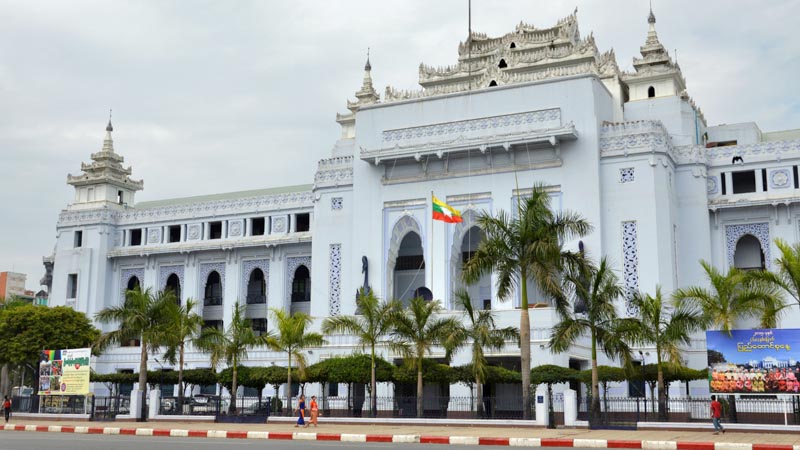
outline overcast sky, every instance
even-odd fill
[[[387,84],[406,89],[416,87],[419,63],[448,65],[456,62],[458,44],[467,34],[467,0],[237,1],[16,1],[0,0],[0,267],[28,274],[28,288],[36,290],[43,271],[40,258],[53,252],[57,215],[73,198],[73,188],[66,184],[67,173],[80,174],[80,164],[101,148],[109,108],[113,108],[115,148],[133,168],[133,179],[144,179],[145,189],[136,195],[139,201],[312,182],[317,160],[327,156],[340,133],[334,113],[346,111],[346,100],[360,87],[366,51],[370,46],[374,82],[381,95]],[[691,94],[704,111],[709,124],[756,121],[763,131],[800,128],[800,41],[797,37],[800,0],[654,0],[659,38],[671,52],[675,48]],[[511,31],[521,20],[539,27],[550,27],[577,7],[582,37],[593,31],[601,52],[614,47],[620,68],[632,71],[631,60],[646,37],[648,6],[647,0],[473,0],[473,29],[496,37]]]

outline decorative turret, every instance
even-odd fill
[[[120,208],[133,203],[135,192],[143,189],[143,181],[130,179],[132,171],[130,167],[126,168],[122,166],[125,158],[115,153],[112,136],[113,128],[110,118],[106,130],[106,134],[101,151],[91,154],[91,164],[81,163],[83,174],[75,176],[69,174],[66,182],[76,188],[75,202],[68,208],[73,209],[81,209],[103,207],[114,205]]]
[[[633,58],[633,66],[636,73],[626,74],[623,78],[630,87],[630,100],[638,100],[648,98],[671,96],[678,95],[686,89],[686,83],[678,64],[672,60],[668,52],[659,40],[656,30],[656,18],[651,7],[647,21],[649,25],[645,44],[640,47],[642,58]]]
[[[355,114],[357,110],[363,106],[377,103],[381,100],[374,88],[371,76],[371,64],[369,58],[369,49],[368,49],[366,62],[364,68],[364,74],[361,88],[355,93],[356,101],[347,101],[347,107],[351,113],[341,114],[337,113],[336,120],[342,128],[342,138],[345,139],[353,138],[355,135]]]

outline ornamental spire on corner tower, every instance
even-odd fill
[[[354,102],[348,101],[348,109],[354,112],[360,107],[366,105],[376,103],[379,101],[379,96],[374,88],[371,76],[371,69],[372,69],[369,57],[369,48],[367,54],[367,59],[364,68],[364,74],[361,88],[354,94],[358,101]]]
[[[143,189],[143,181],[130,179],[132,172],[131,167],[123,167],[124,158],[115,152],[112,138],[113,126],[109,117],[102,149],[98,153],[91,153],[91,163],[81,163],[82,174],[74,176],[69,174],[66,182],[76,188],[75,202],[69,207],[72,209],[104,207],[110,204],[121,206],[132,205],[135,192]]]

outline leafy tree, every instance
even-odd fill
[[[394,317],[400,304],[395,301],[383,303],[371,292],[362,289],[356,300],[358,310],[360,314],[356,316],[335,316],[326,318],[322,324],[322,332],[326,334],[344,333],[353,335],[357,338],[362,350],[369,347],[371,363],[370,370],[371,375],[370,380],[371,411],[373,417],[377,417],[376,366],[376,346],[386,343],[385,339],[392,330]]]
[[[244,317],[245,306],[238,303],[233,304],[233,314],[230,322],[224,331],[217,328],[207,328],[202,332],[198,342],[198,347],[210,353],[210,362],[214,370],[223,360],[231,369],[231,412],[236,414],[236,398],[238,386],[238,374],[240,362],[246,359],[248,350],[257,346],[267,344],[268,335],[256,335],[251,326],[250,320]]]
[[[326,343],[321,334],[313,332],[307,332],[305,328],[312,323],[312,317],[300,311],[290,315],[283,309],[270,308],[275,320],[279,334],[275,336],[271,336],[266,339],[266,344],[271,350],[287,353],[287,387],[288,411],[292,410],[291,388],[292,382],[292,359],[296,361],[300,375],[304,374],[306,363],[305,357],[301,351],[310,347],[318,347]]]
[[[177,381],[179,387],[178,404],[183,405],[184,388],[183,382],[185,347],[187,343],[199,344],[201,330],[204,322],[201,316],[194,311],[197,302],[190,298],[182,305],[174,304],[169,308],[167,332],[165,336],[166,340],[167,350],[164,358],[172,364],[178,364],[178,377]]]
[[[536,184],[528,198],[518,200],[518,210],[515,218],[501,210],[495,218],[487,213],[482,213],[476,221],[487,237],[479,245],[475,253],[464,266],[463,272],[464,280],[470,283],[477,281],[484,274],[495,272],[498,277],[497,297],[501,300],[509,298],[518,284],[521,298],[520,319],[520,349],[524,419],[530,418],[530,381],[529,377],[531,364],[530,335],[530,322],[528,306],[528,280],[532,280],[545,295],[557,295],[560,289],[560,272],[565,262],[575,255],[562,249],[562,243],[576,236],[582,236],[590,232],[592,227],[585,219],[571,212],[558,213],[551,209],[548,192],[542,184]]]
[[[394,339],[389,345],[403,356],[406,363],[413,362],[417,372],[417,387],[416,410],[417,417],[422,417],[423,409],[423,361],[434,346],[448,344],[448,338],[461,326],[455,318],[436,318],[435,316],[443,310],[439,301],[425,301],[421,296],[411,300],[407,309],[401,314],[397,314],[394,319],[395,325],[392,335]],[[448,357],[453,348],[445,347]]]
[[[701,326],[722,330],[729,334],[741,320],[758,319],[763,328],[774,328],[780,315],[784,309],[783,296],[772,286],[758,281],[746,272],[732,266],[725,275],[705,260],[700,262],[710,284],[709,288],[699,287],[682,288],[674,292],[673,297],[676,305],[699,315],[702,319]]]
[[[609,266],[606,258],[602,258],[598,267],[582,254],[576,264],[564,274],[563,295],[557,295],[556,308],[561,319],[553,329],[549,345],[552,352],[561,353],[566,351],[581,337],[588,336],[591,344],[591,363],[592,369],[591,392],[591,419],[597,419],[601,411],[600,407],[598,367],[598,347],[612,359],[619,359],[629,366],[631,350],[626,340],[637,327],[636,319],[619,317],[615,303],[623,292],[614,273]],[[583,305],[586,312],[576,313],[573,305]]]
[[[786,292],[794,299],[795,303],[800,304],[800,242],[792,244],[777,238],[774,242],[781,254],[775,261],[777,268],[777,272],[765,271],[753,271],[748,274],[753,278],[768,283]]]
[[[164,344],[170,308],[176,303],[176,298],[172,290],[160,291],[154,296],[149,287],[143,291],[138,286],[134,289],[126,291],[123,305],[103,309],[94,316],[101,324],[116,323],[116,329],[101,335],[97,342],[97,348],[101,350],[111,345],[119,345],[139,338],[141,350],[139,376],[139,388],[145,390],[147,385],[147,364],[148,352],[157,352],[160,345]]]
[[[484,352],[502,350],[507,340],[514,340],[519,341],[519,330],[513,327],[497,328],[492,310],[475,310],[468,292],[463,289],[456,291],[457,302],[463,309],[467,324],[458,327],[455,333],[450,335],[448,347],[456,349],[471,343],[471,362],[472,376],[476,386],[476,409],[479,416],[483,415],[483,385],[486,381],[488,374],[489,366]]]
[[[666,389],[663,366],[665,360],[682,367],[683,360],[680,345],[687,346],[691,343],[691,334],[699,329],[702,322],[702,315],[697,310],[683,307],[673,308],[663,300],[660,286],[656,286],[655,296],[640,292],[633,297],[632,302],[639,311],[641,320],[637,322],[636,339],[639,343],[655,345],[656,358],[659,408],[659,415],[662,420],[666,420],[667,407],[666,400]]]
[[[530,378],[532,386],[537,386],[544,383],[547,387],[549,421],[548,428],[555,428],[555,424],[552,393],[552,385],[555,384],[567,383],[571,381],[579,380],[579,371],[567,367],[563,367],[555,365],[540,365],[530,370]]]
[[[601,365],[602,366],[597,366],[596,370],[598,383],[602,386],[604,403],[607,404],[608,383],[612,382],[619,382],[626,381],[628,377],[627,371],[621,367],[617,367]],[[594,368],[582,371],[578,375],[581,382],[587,385],[591,386],[591,385],[595,371]]]
[[[429,358],[425,358],[422,362],[423,381],[428,383],[445,384],[449,384],[454,380],[455,372],[450,366],[438,362]],[[398,367],[395,367],[393,376],[396,383],[409,384],[416,383],[418,379],[418,373],[416,365],[403,364]]]
[[[38,375],[38,363],[43,349],[83,348],[91,346],[97,339],[100,333],[92,324],[85,314],[66,307],[48,307],[25,304],[11,307],[0,310],[0,363],[12,366],[22,366]],[[38,389],[38,383],[34,382],[34,389]]]
[[[521,375],[518,371],[511,370],[498,366],[486,366],[486,373],[485,384],[516,384],[521,382]],[[471,364],[460,366],[452,367],[452,380],[466,385],[471,387],[476,382],[474,378],[474,370]]]

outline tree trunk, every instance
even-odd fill
[[[377,417],[377,404],[376,381],[376,374],[375,353],[374,346],[372,347],[371,362],[371,382],[370,386],[371,408],[371,417]]]
[[[477,405],[476,409],[476,413],[477,418],[484,418],[483,391],[483,386],[481,382],[476,378],[476,401]],[[488,417],[488,415],[485,416]]]
[[[183,375],[184,355],[185,347],[183,341],[180,345],[179,365],[178,384],[178,390],[179,388],[178,397],[178,406],[179,414],[183,414],[183,404],[184,390],[185,388],[182,383],[183,379]]]
[[[287,386],[286,390],[287,396],[287,414],[293,414],[292,403],[292,398],[291,375],[291,354],[289,351],[288,355],[287,376]]]
[[[0,392],[3,396],[7,396],[11,395],[10,390],[10,385],[8,364],[3,364],[0,370]]]
[[[591,404],[590,421],[594,421],[600,419],[601,415],[599,392],[599,380],[597,356],[597,349],[596,334],[594,330],[592,330],[591,342],[592,346],[591,350],[592,354],[591,388]]]
[[[657,348],[657,372],[658,394],[658,416],[660,421],[666,421],[667,417],[667,407],[665,387],[664,378],[660,353]]]
[[[422,360],[420,356],[417,362],[417,382],[416,415],[417,418],[423,418],[423,388],[422,365]]]
[[[523,271],[521,274],[521,304],[520,327],[520,350],[522,391],[523,401],[523,419],[527,420],[530,419],[531,406],[530,402],[531,398],[530,391],[531,352],[530,341],[530,322],[527,295],[527,273]]]
[[[144,339],[142,337],[141,342],[141,354],[140,358],[139,381],[138,379],[139,386],[139,390],[147,391],[147,362],[148,356],[147,349],[147,345]]]
[[[238,387],[238,371],[237,362],[238,361],[234,360],[232,371],[232,383],[231,402],[231,406],[229,410],[229,414],[236,414],[237,410],[236,403]]]

